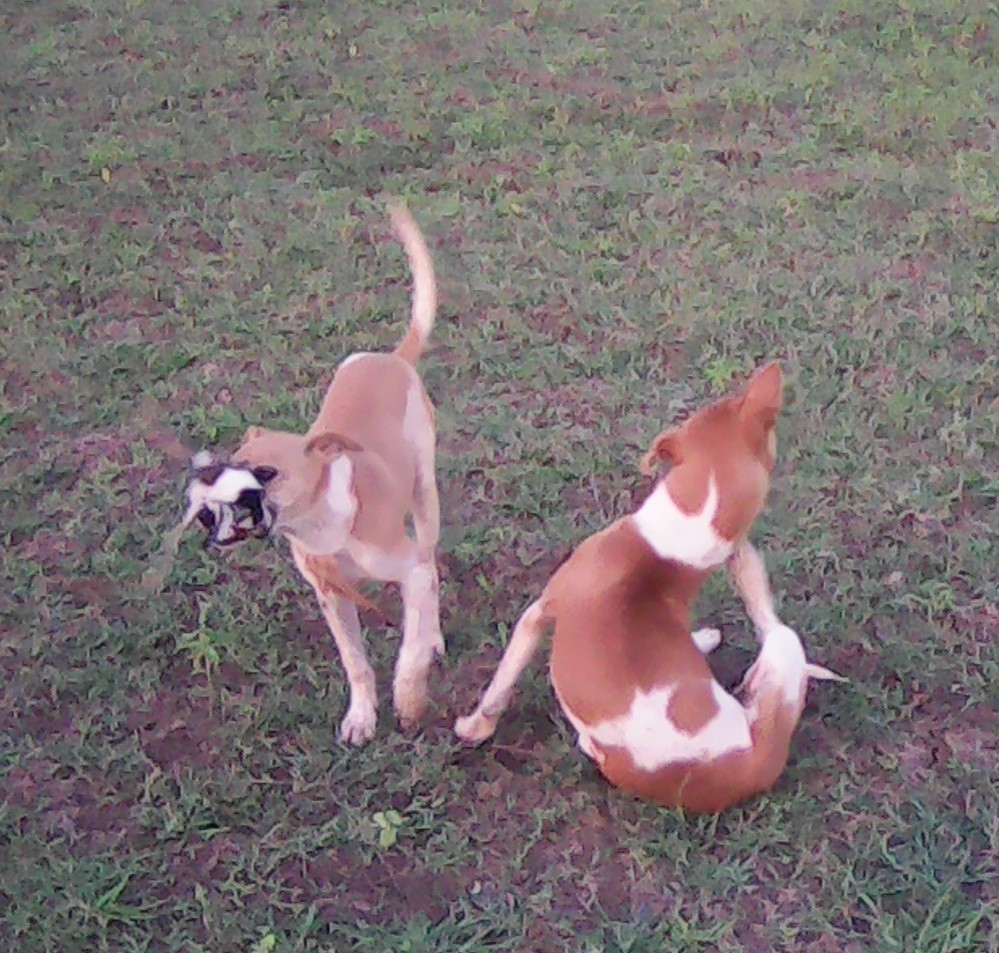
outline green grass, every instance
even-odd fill
[[[39,0],[0,9],[0,533],[0,941],[20,951],[546,951],[779,950],[932,953],[999,950],[997,622],[999,175],[999,15],[990,3],[612,3],[596,2],[361,3]],[[470,753],[454,745],[449,726],[482,689],[517,614],[571,545],[642,498],[636,459],[665,422],[738,381],[767,358],[780,358],[788,378],[774,493],[756,531],[787,617],[818,661],[851,676],[850,685],[814,689],[785,774],[769,794],[716,819],[690,818],[634,802],[606,788],[558,716],[540,664],[529,673],[494,744]],[[393,345],[408,313],[408,274],[385,221],[383,195],[403,195],[430,238],[441,283],[442,313],[422,371],[439,410],[444,627],[450,654],[422,732],[402,738],[384,703],[377,741],[357,752],[333,741],[345,704],[345,683],[322,619],[277,543],[213,561],[188,540],[164,593],[150,598],[138,581],[179,510],[184,474],[176,444],[231,446],[249,422],[304,428],[334,364],[350,350]],[[708,584],[699,609],[726,634],[718,669],[734,680],[752,650],[744,614],[721,577]],[[367,620],[384,698],[397,635]]]

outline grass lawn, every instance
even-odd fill
[[[294,951],[479,951],[938,953],[999,950],[999,746],[996,545],[999,534],[999,9],[979,0],[713,2],[294,0],[37,0],[0,6],[0,939],[9,950],[258,953]],[[774,493],[756,529],[786,620],[801,632],[812,658],[852,679],[813,687],[787,770],[769,794],[710,820],[657,809],[611,791],[579,751],[552,698],[542,663],[532,667],[493,743],[472,752],[456,745],[449,727],[485,686],[516,617],[575,541],[633,507],[648,489],[636,461],[661,426],[777,357],[787,376]],[[439,415],[444,630],[450,651],[421,732],[405,738],[393,726],[386,690],[399,632],[366,618],[384,703],[376,742],[350,751],[333,740],[347,697],[338,659],[317,608],[277,541],[213,559],[190,536],[162,594],[148,595],[138,582],[180,510],[186,447],[232,447],[249,422],[304,429],[338,360],[354,349],[394,346],[408,317],[409,272],[384,216],[384,194],[404,196],[429,238],[441,283],[442,311],[422,370]],[[724,632],[718,677],[735,682],[755,647],[744,612],[721,574],[705,589],[698,615]],[[398,617],[394,591],[376,597]]]

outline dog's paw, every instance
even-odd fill
[[[720,630],[716,628],[702,628],[695,631],[691,634],[692,639],[700,652],[705,655],[709,654],[719,646],[722,640]]]
[[[427,694],[425,689],[418,691],[414,689],[395,693],[394,709],[402,731],[409,731],[417,725],[427,705]]]
[[[428,679],[430,662],[424,667],[397,672],[393,685],[393,706],[402,730],[410,730],[418,723],[428,704]]]
[[[372,740],[375,734],[377,717],[374,708],[351,706],[340,725],[339,736],[341,742],[355,746],[360,746]]]
[[[481,744],[492,736],[496,729],[497,719],[488,717],[482,711],[477,711],[468,716],[458,718],[454,726],[454,731],[463,742],[474,745]]]

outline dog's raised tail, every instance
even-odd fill
[[[392,223],[398,237],[406,251],[413,276],[413,287],[410,325],[403,339],[393,352],[412,365],[416,364],[426,345],[434,323],[437,301],[436,283],[432,260],[420,229],[408,211],[400,205],[392,205],[389,209]]]

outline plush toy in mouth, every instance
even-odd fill
[[[265,497],[265,485],[277,475],[275,468],[263,466],[248,468],[228,465],[218,461],[206,450],[193,455],[191,462],[194,475],[187,488],[188,509],[179,524],[164,535],[160,553],[152,558],[142,578],[142,585],[147,591],[158,592],[163,588],[184,531],[196,518],[208,532],[204,548],[223,548],[252,537],[264,538],[273,527],[275,512]]]
[[[208,532],[204,547],[226,547],[252,537],[262,538],[268,535],[273,524],[274,512],[265,499],[265,485],[276,476],[277,471],[271,467],[260,466],[253,468],[234,466],[217,461],[207,452],[200,452],[191,459],[195,475],[187,487],[188,509],[182,521],[184,528],[196,518]]]

